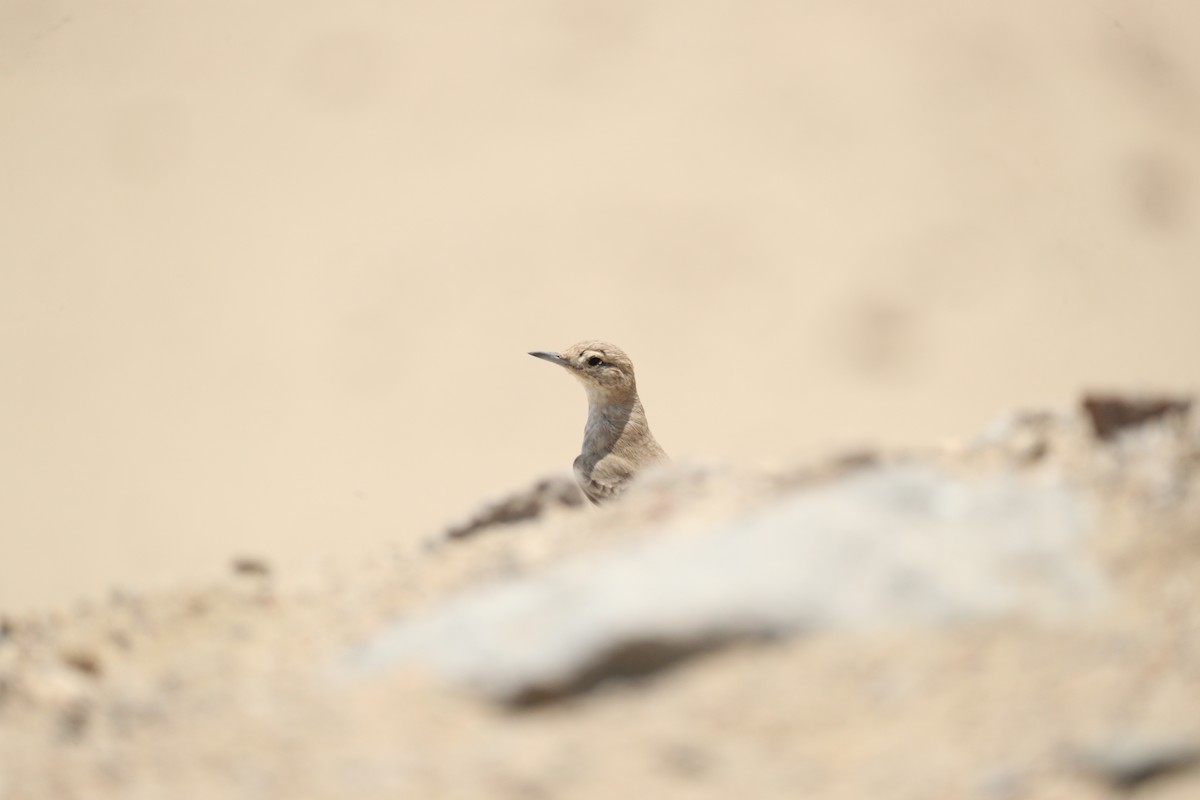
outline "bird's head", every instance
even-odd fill
[[[530,355],[559,365],[579,379],[584,386],[590,402],[601,404],[623,404],[636,398],[637,394],[632,362],[622,350],[614,345],[599,341],[585,341],[573,345],[562,352],[532,351]]]

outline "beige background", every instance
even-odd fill
[[[973,431],[1010,406],[1067,404],[1090,385],[1193,389],[1200,385],[1200,5],[1191,0],[979,3],[550,0],[492,3],[0,0],[0,609],[17,609],[217,573],[232,553],[262,553],[289,569],[432,532],[476,503],[571,462],[581,433],[585,399],[570,379],[524,353],[595,337],[613,339],[633,354],[653,428],[670,453],[751,464],[838,442],[932,442]]]

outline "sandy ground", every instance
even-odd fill
[[[1173,800],[1196,797],[1200,781],[1200,429],[1157,425],[1113,443],[1097,443],[1076,419],[1048,425],[1016,426],[960,450],[880,456],[918,460],[964,476],[1009,475],[1032,481],[1066,481],[1095,502],[1095,527],[1085,546],[1111,587],[1103,607],[1069,622],[1014,620],[855,632],[817,631],[764,644],[728,647],[648,677],[603,683],[591,691],[534,708],[508,708],[445,684],[415,665],[365,675],[344,669],[349,655],[391,621],[421,614],[462,590],[498,579],[536,575],[547,566],[656,536],[678,518],[736,513],[775,494],[802,491],[846,471],[828,459],[766,477],[728,475],[680,495],[669,483],[605,509],[559,510],[534,523],[494,529],[437,548],[393,547],[310,586],[298,587],[245,566],[237,576],[160,593],[124,593],[66,614],[44,613],[6,619],[0,655],[0,798],[368,798],[731,797],[1079,799],[1127,796]]]
[[[571,462],[585,411],[578,388],[524,353],[591,337],[614,340],[634,356],[652,425],[669,453],[747,465],[776,463],[838,443],[928,443],[973,430],[1013,407],[1069,404],[1087,386],[1194,388],[1199,384],[1200,210],[1200,6],[1187,0],[988,4],[705,2],[338,3],[0,0],[0,411],[0,609],[33,609],[218,575],[232,553],[260,554],[290,571],[429,534],[477,503]]]

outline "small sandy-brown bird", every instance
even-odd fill
[[[653,464],[668,458],[651,433],[637,391],[632,362],[619,347],[600,341],[583,341],[562,352],[533,351],[529,354],[562,366],[582,383],[587,394],[589,406],[582,451],[574,462],[574,473],[585,495],[595,504],[615,497],[638,472]]]

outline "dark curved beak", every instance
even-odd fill
[[[559,353],[546,351],[530,351],[529,355],[566,367],[570,364]]]

